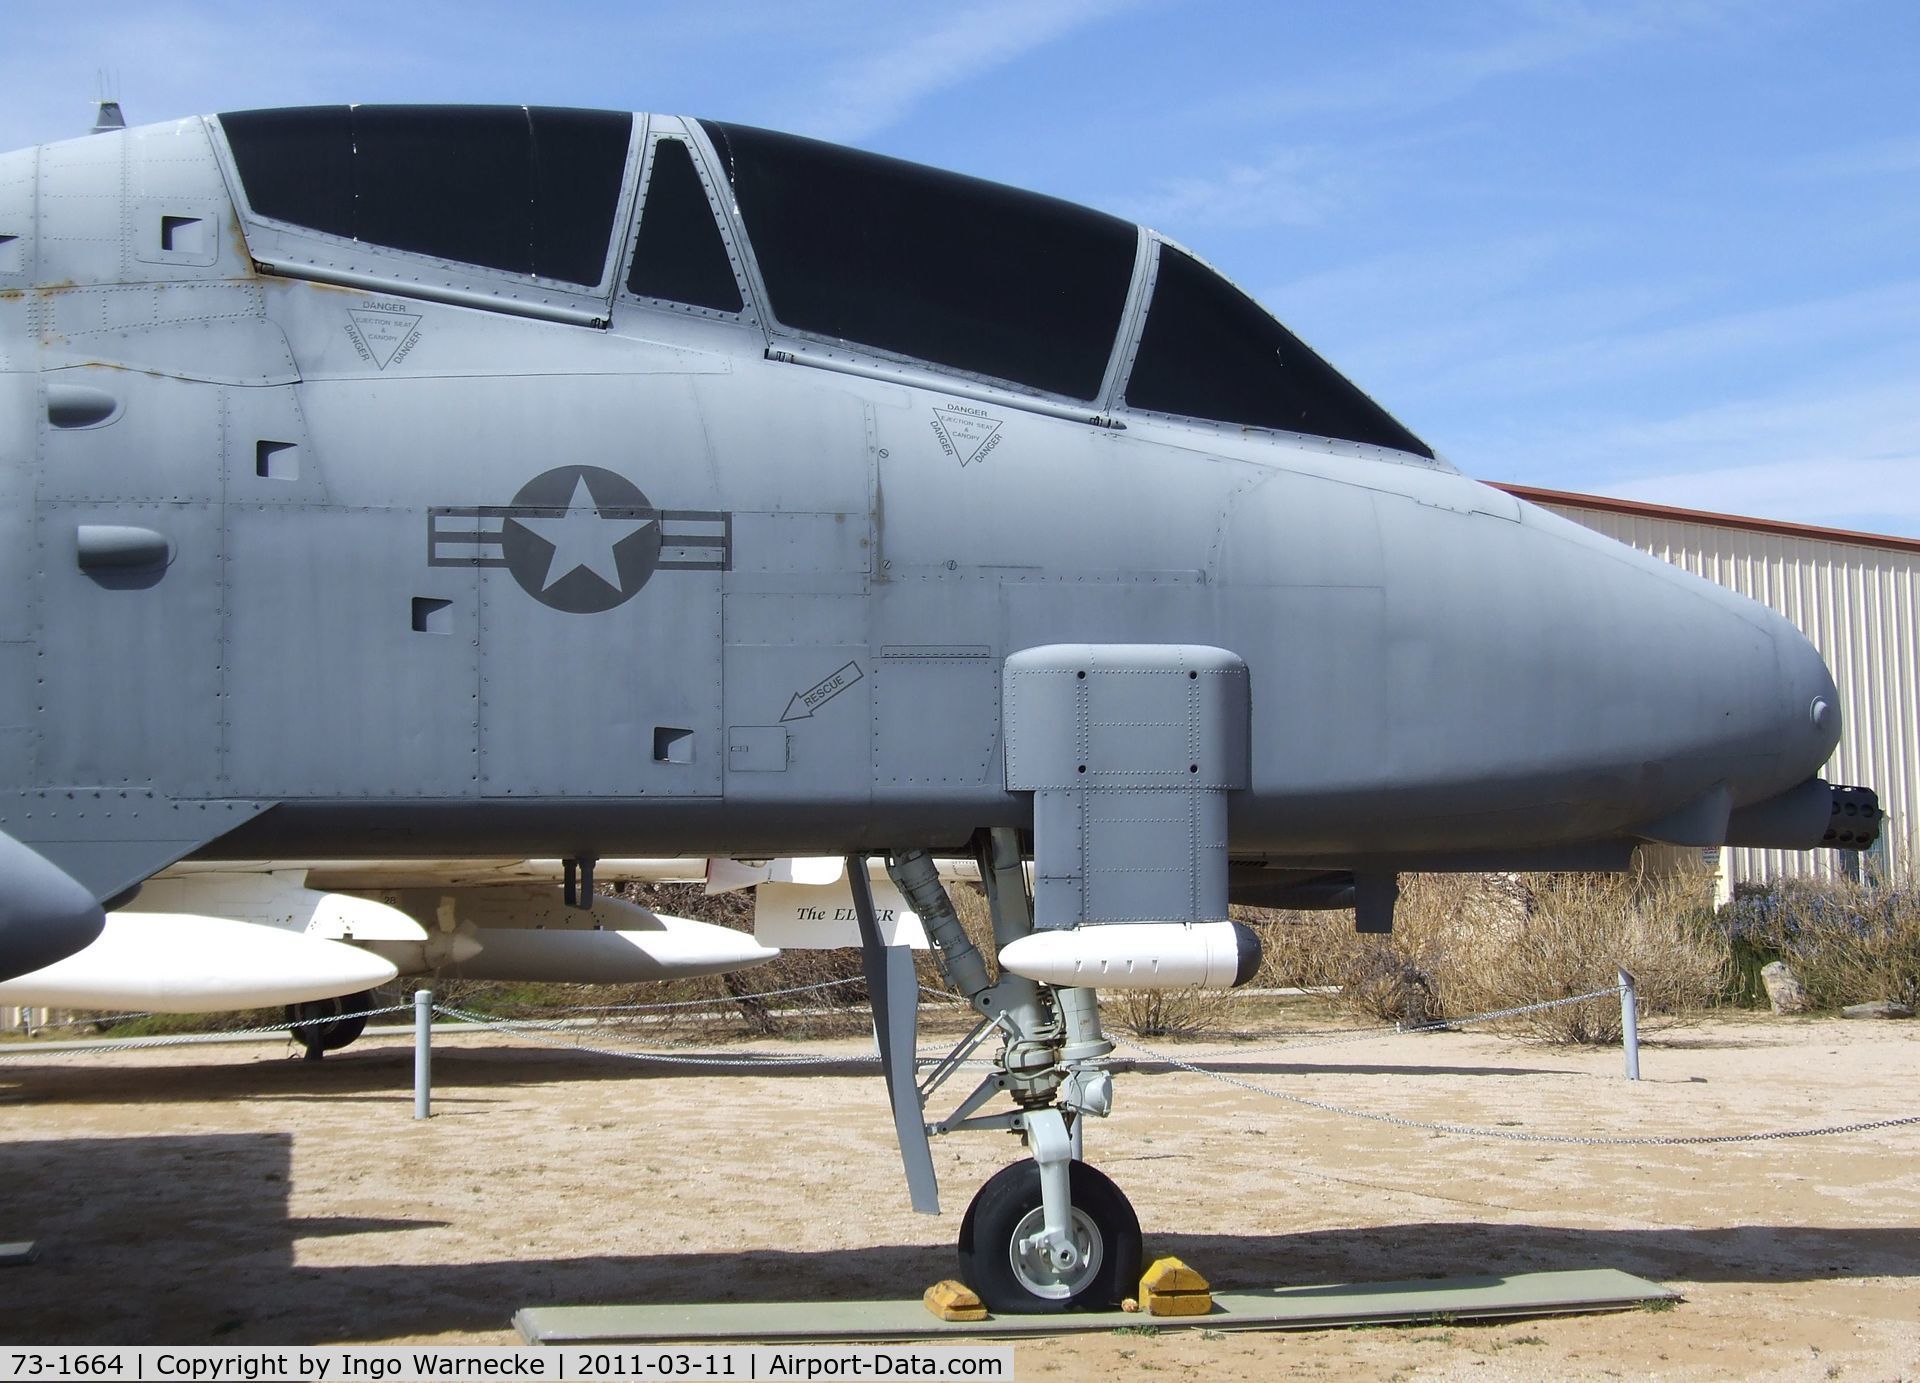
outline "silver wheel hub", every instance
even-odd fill
[[[1024,1289],[1038,1298],[1054,1300],[1069,1298],[1088,1288],[1098,1273],[1104,1257],[1102,1236],[1090,1217],[1078,1207],[1072,1209],[1067,1233],[1073,1249],[1073,1263],[1065,1266],[1057,1265],[1047,1245],[1043,1208],[1035,1206],[1015,1226],[1009,1245],[1009,1262],[1014,1275]]]

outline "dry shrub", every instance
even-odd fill
[[[1451,976],[1450,956],[1460,935],[1467,935],[1504,907],[1509,896],[1500,880],[1481,876],[1409,875],[1402,878],[1402,897],[1392,935],[1357,934],[1352,911],[1292,912],[1246,908],[1241,917],[1261,935],[1264,958],[1259,983],[1273,987],[1338,988],[1338,1007],[1370,1021],[1416,1025],[1436,1021],[1449,1011],[1443,990]]]
[[[1231,1012],[1235,998],[1231,991],[1193,987],[1163,990],[1112,990],[1101,993],[1102,1017],[1138,1037],[1187,1036],[1216,1030]]]
[[[1266,951],[1262,983],[1286,986],[1339,985],[1339,1007],[1370,1021],[1419,1025],[1603,989],[1615,984],[1617,966],[1636,975],[1642,1015],[1656,1019],[1705,1007],[1717,998],[1726,974],[1726,951],[1708,923],[1707,884],[1700,880],[1662,880],[1610,875],[1403,875],[1394,932],[1387,936],[1355,934],[1351,912],[1283,913],[1249,910],[1246,919],[1260,931]],[[1504,1020],[1499,1026],[1554,1041],[1606,1043],[1620,1040],[1619,1005],[1607,998]]]
[[[1898,887],[1869,887],[1842,881],[1814,883],[1783,883],[1765,891],[1745,892],[1720,917],[1733,944],[1786,961],[1816,1007],[1829,1009],[1885,999],[1920,1007],[1920,888],[1911,883]]]
[[[1295,911],[1235,906],[1231,914],[1256,932],[1262,944],[1262,965],[1254,983],[1257,987],[1312,989],[1336,987],[1343,983],[1342,959],[1353,937],[1353,917],[1349,911]]]
[[[1710,924],[1710,881],[1699,878],[1657,879],[1627,875],[1558,874],[1521,876],[1503,884],[1510,897],[1506,909],[1483,915],[1477,925],[1455,929],[1448,952],[1444,990],[1448,1011],[1455,1016],[1513,1007],[1610,988],[1622,967],[1635,977],[1641,1019],[1652,1024],[1712,1006],[1726,985],[1730,964],[1727,950]],[[1611,996],[1518,1016],[1500,1026],[1550,1041],[1607,1044],[1621,1040],[1621,1007]]]
[[[776,959],[747,969],[678,983],[699,988],[698,997],[732,997],[733,1004],[722,1011],[738,1018],[756,1035],[813,1036],[860,1030],[867,1022],[868,999],[860,951],[856,948],[784,949]],[[751,888],[709,895],[702,884],[633,885],[628,896],[654,910],[752,933],[756,895]],[[647,985],[654,997],[636,1002],[662,1002],[671,986]],[[754,996],[802,989],[765,999]]]

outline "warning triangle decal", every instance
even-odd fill
[[[947,446],[964,466],[985,456],[996,444],[1001,421],[978,413],[934,408],[935,426]]]
[[[414,337],[421,319],[418,315],[366,310],[349,310],[350,329],[357,342],[380,370],[385,370],[397,354]]]

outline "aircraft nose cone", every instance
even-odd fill
[[[1844,727],[1837,687],[1823,657],[1808,638],[1783,617],[1774,614],[1776,655],[1782,671],[1783,694],[1780,710],[1782,750],[1809,775],[1818,771],[1836,750]]]
[[[1785,617],[1755,601],[1675,569],[1676,598],[1700,601],[1696,622],[1729,631],[1758,630],[1765,636],[1769,660],[1736,664],[1703,658],[1697,673],[1722,710],[1720,724],[1701,723],[1706,748],[1721,748],[1740,757],[1742,768],[1727,774],[1737,802],[1792,788],[1817,773],[1838,745],[1842,724],[1838,691],[1822,656],[1807,637]],[[1713,647],[1703,626],[1701,649]]]
[[[1633,636],[1611,655],[1626,654],[1629,672],[1616,686],[1638,727],[1648,792],[1676,805],[1676,795],[1706,792],[1724,784],[1735,806],[1767,798],[1805,782],[1831,756],[1840,736],[1839,696],[1821,654],[1790,620],[1745,596],[1565,521],[1530,510],[1529,523],[1549,522],[1574,547],[1587,549],[1574,555],[1588,606],[1631,609]],[[1603,720],[1610,716],[1606,698],[1589,698],[1590,709]]]

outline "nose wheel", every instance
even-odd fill
[[[1067,1165],[1072,1202],[1065,1245],[1047,1241],[1039,1166],[1030,1159],[1007,1166],[986,1182],[970,1204],[962,1223],[958,1241],[961,1276],[991,1312],[1007,1314],[1055,1313],[1075,1309],[1107,1309],[1132,1292],[1140,1276],[1141,1234],[1136,1214],[1121,1190],[1101,1172],[1077,1159]]]

